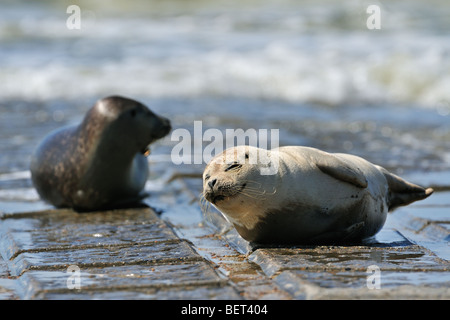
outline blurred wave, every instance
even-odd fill
[[[113,93],[157,98],[166,97],[199,97],[203,96],[282,100],[290,102],[310,102],[328,105],[371,103],[410,104],[450,111],[450,40],[450,1],[392,1],[383,4],[374,1],[184,1],[78,1],[82,13],[80,30],[69,30],[66,26],[67,14],[66,9],[72,1],[4,1],[0,15],[0,100],[18,99],[27,100],[71,99],[81,96],[100,96]],[[381,30],[368,30],[366,26],[366,7],[371,4],[378,4],[381,9]]]

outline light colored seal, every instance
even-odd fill
[[[205,169],[203,175],[203,197],[215,206],[234,226],[240,235],[246,240],[259,243],[282,244],[335,243],[357,241],[375,235],[385,223],[387,212],[396,208],[427,197],[432,194],[433,188],[426,189],[408,182],[382,168],[354,155],[344,154],[332,154],[313,148],[297,146],[281,147],[270,151],[247,146],[240,146],[226,150],[212,159]],[[261,168],[268,165],[277,169],[271,174],[262,174]],[[263,164],[250,159],[257,151],[261,159],[270,159]]]
[[[169,120],[155,114],[142,104],[133,100],[117,96],[112,96],[99,100],[88,112],[80,125],[63,128],[48,135],[41,143],[32,156],[30,168],[33,184],[41,198],[57,207],[70,207],[80,211],[95,210],[123,205],[142,199],[142,191],[148,176],[148,163],[145,157],[148,145],[168,134],[171,129]]]

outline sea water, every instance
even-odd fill
[[[0,173],[27,172],[32,151],[45,134],[58,127],[79,123],[88,108],[101,98],[115,93],[142,101],[153,110],[171,119],[173,127],[193,131],[194,121],[202,121],[204,129],[279,129],[279,145],[306,145],[334,152],[348,152],[363,156],[398,173],[409,170],[429,172],[450,170],[450,1],[327,1],[258,1],[254,0],[234,1],[171,0],[167,1],[59,1],[55,0],[25,1],[2,0],[0,10]],[[164,166],[171,165],[168,155],[175,144],[169,136],[161,141],[150,158],[165,160]],[[370,14],[366,10],[371,4],[380,7],[379,29],[368,29],[367,24]],[[79,28],[71,28],[71,4],[79,8]]]

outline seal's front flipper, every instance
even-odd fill
[[[367,188],[368,183],[365,177],[361,171],[357,167],[349,165],[348,163],[329,153],[323,152],[318,156],[313,158],[317,167],[324,173],[329,175],[338,180],[346,182],[360,188]]]
[[[425,188],[411,183],[389,172],[385,169],[379,166],[376,167],[382,172],[386,179],[389,187],[389,193],[388,197],[389,211],[391,211],[400,206],[404,206],[416,201],[421,200],[426,198],[432,194],[434,190],[431,188]]]

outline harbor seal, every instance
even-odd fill
[[[396,208],[428,197],[433,191],[408,182],[382,168],[354,155],[337,153],[333,154],[309,147],[291,146],[268,150],[247,146],[238,146],[226,150],[212,159],[206,167],[203,174],[203,197],[212,204],[231,222],[242,237],[251,242],[273,244],[306,244],[355,242],[375,235],[384,225],[388,212]],[[261,167],[270,165],[277,168],[272,174],[261,174]],[[263,165],[257,161],[251,162],[251,154],[267,159]]]
[[[96,210],[130,204],[143,198],[141,192],[145,185],[149,171],[146,156],[149,144],[167,135],[171,129],[169,120],[154,113],[141,103],[130,99],[118,96],[111,96],[100,100],[89,110],[80,125],[67,127],[57,130],[46,137],[37,148],[31,158],[30,168],[33,185],[42,199],[57,207],[69,207],[79,211]]]

